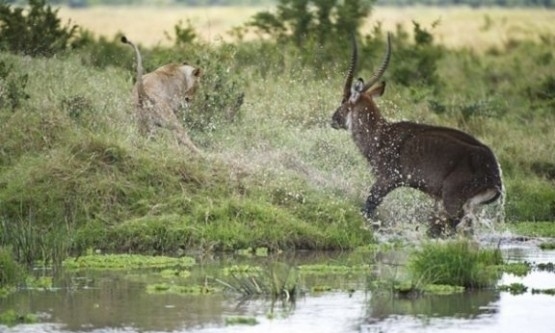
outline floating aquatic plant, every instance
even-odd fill
[[[146,286],[147,293],[154,294],[160,293],[169,294],[178,294],[201,295],[212,294],[217,292],[219,290],[217,288],[210,286],[206,284],[202,285],[179,285],[164,283],[160,283],[156,284],[151,284]]]
[[[501,270],[504,272],[512,274],[518,276],[526,276],[532,270],[532,266],[530,263],[526,262],[518,262],[514,263],[506,263],[501,266]]]
[[[528,287],[527,287],[521,283],[512,283],[509,285],[501,285],[497,287],[498,290],[503,291],[507,291],[514,295],[517,295],[525,293],[528,289]]]
[[[553,272],[555,271],[555,267],[554,263],[550,262],[546,263],[540,263],[536,265],[536,268],[541,271]]]
[[[101,255],[93,254],[74,258],[69,258],[63,261],[63,267],[70,269],[126,269],[149,268],[159,268],[176,266],[179,267],[190,267],[195,264],[195,260],[190,257],[184,257],[176,258],[164,256],[150,256],[127,254],[113,254]]]
[[[257,319],[253,317],[235,316],[231,317],[226,317],[225,320],[226,325],[257,325],[258,323]]]

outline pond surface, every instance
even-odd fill
[[[531,331],[537,333],[554,332],[555,296],[530,293],[531,288],[555,288],[555,273],[533,270],[523,278],[504,273],[498,284],[522,283],[529,288],[528,292],[518,295],[491,290],[451,295],[439,295],[402,299],[387,293],[372,292],[368,288],[370,279],[364,270],[337,274],[302,274],[297,283],[306,289],[294,302],[263,299],[241,299],[237,294],[220,292],[206,295],[149,293],[146,288],[149,273],[134,272],[94,271],[67,273],[55,281],[53,290],[21,290],[0,301],[0,313],[11,308],[21,313],[38,314],[40,323],[19,325],[12,327],[0,326],[0,332],[197,332],[323,332],[488,332],[519,333]],[[196,279],[200,284],[212,278],[222,266],[245,263],[262,266],[269,261],[281,261],[291,265],[329,263],[347,265],[348,257],[343,254],[310,254],[298,256],[219,258],[201,260],[188,279]],[[531,242],[514,243],[502,246],[505,258],[512,261],[526,261],[534,263],[555,262],[555,251],[543,251]],[[388,274],[399,274],[397,266],[391,265],[401,253],[379,254],[375,259],[386,263],[379,269]],[[256,324],[230,324],[227,320],[238,317],[252,319]],[[326,286],[326,291],[318,292],[305,286]]]

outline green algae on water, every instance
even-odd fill
[[[356,265],[350,266],[342,265],[320,264],[315,264],[313,265],[303,265],[299,266],[299,270],[303,273],[308,274],[346,274],[358,272],[368,272],[370,267],[370,266],[365,264],[363,265]]]
[[[195,260],[190,257],[182,257],[178,258],[163,256],[151,256],[128,254],[115,254],[99,255],[96,254],[92,255],[88,255],[75,258],[71,258],[64,260],[63,265],[65,268],[72,269],[127,269],[150,268],[160,268],[176,266],[179,267],[190,267],[195,264]]]
[[[249,325],[253,326],[258,324],[258,323],[257,319],[253,317],[234,316],[232,317],[226,317],[225,320],[226,325]]]
[[[214,294],[220,290],[212,286],[204,285],[189,285],[187,286],[170,284],[166,283],[159,283],[157,284],[150,284],[146,286],[147,293],[152,294],[176,294],[199,295],[203,295]]]

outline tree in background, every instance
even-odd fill
[[[275,14],[267,11],[257,13],[247,25],[259,33],[268,35],[281,41],[290,41],[300,48],[314,37],[318,44],[323,45],[329,42],[335,43],[340,38],[344,38],[357,31],[363,21],[370,13],[374,0],[353,0],[349,1],[327,0],[279,0]]]
[[[29,6],[27,10],[22,7],[13,7],[3,2],[0,2],[0,50],[7,50],[14,53],[19,53],[32,56],[44,56],[49,57],[67,48],[71,39],[76,32],[77,26],[68,24],[64,27],[57,15],[58,10],[53,10],[50,5],[46,5],[46,0],[29,0]]]

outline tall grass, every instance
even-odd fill
[[[244,119],[236,123],[222,123],[212,131],[192,130],[191,137],[206,151],[206,158],[191,156],[174,144],[170,132],[150,142],[137,134],[130,103],[131,77],[125,70],[111,67],[99,69],[82,65],[78,54],[65,55],[57,59],[28,59],[2,53],[0,58],[13,62],[19,72],[32,73],[27,88],[30,98],[20,110],[1,110],[0,199],[2,215],[2,244],[11,244],[21,260],[30,263],[39,260],[59,261],[66,252],[82,252],[89,248],[111,251],[176,254],[191,249],[222,250],[264,246],[273,249],[348,249],[373,241],[371,232],[363,228],[364,222],[358,211],[358,193],[349,189],[349,194],[336,190],[344,180],[337,174],[331,176],[319,167],[327,160],[321,151],[313,151],[311,146],[316,145],[329,149],[341,145],[330,143],[342,137],[327,135],[322,127],[304,132],[295,121],[283,122],[281,107],[266,98],[258,98],[251,92],[244,108]],[[306,141],[301,152],[293,148],[301,141]],[[266,104],[267,113],[260,111],[257,101]],[[270,85],[278,92],[286,82]],[[366,174],[366,168],[362,165],[356,169]],[[310,142],[317,135],[321,143]],[[53,246],[54,239],[59,241],[58,247]]]
[[[2,296],[3,292],[6,288],[14,287],[22,281],[24,276],[24,270],[17,262],[13,257],[10,248],[0,247],[0,297]]]
[[[409,270],[413,276],[413,280],[423,284],[438,284],[460,286],[467,288],[483,288],[493,286],[499,277],[498,271],[495,265],[500,265],[503,261],[499,249],[481,249],[478,245],[466,240],[457,240],[444,243],[429,243],[423,244],[422,248],[415,251],[411,256],[409,260]]]

